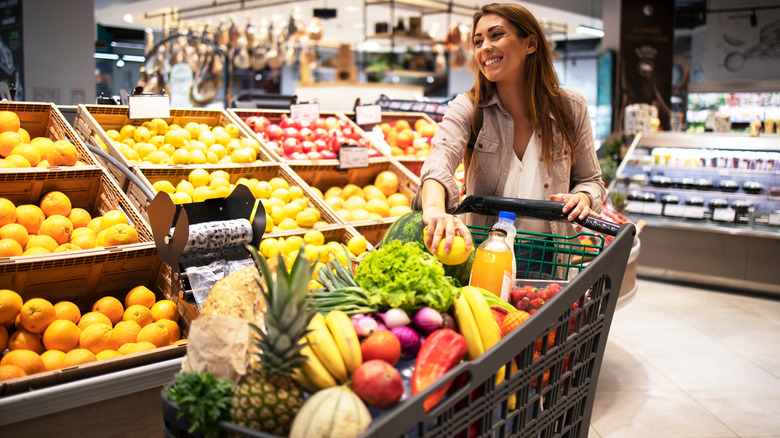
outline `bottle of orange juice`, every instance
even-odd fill
[[[490,231],[486,240],[480,244],[476,251],[470,278],[470,285],[488,290],[503,299],[508,300],[513,280],[512,275],[512,266],[514,262],[511,250],[505,240],[506,234],[504,230],[497,229]]]

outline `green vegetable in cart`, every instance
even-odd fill
[[[395,307],[410,311],[415,310],[427,305],[441,311],[446,311],[451,305],[456,290],[450,277],[445,276],[444,268],[431,254],[424,250],[421,244],[412,242],[403,244],[399,241],[391,241],[366,256],[357,269],[355,279],[360,286],[366,289],[368,302],[372,305],[380,307]]]
[[[164,390],[167,398],[179,406],[179,411],[177,418],[185,418],[192,424],[188,432],[191,434],[196,431],[200,432],[206,438],[220,436],[218,421],[227,419],[233,387],[229,381],[222,379],[216,379],[210,372],[203,371],[199,372],[181,372],[174,375],[174,384]]]
[[[435,331],[425,340],[419,352],[416,360],[411,383],[412,395],[416,394],[427,388],[463,360],[467,352],[467,346],[465,337],[451,329],[440,329]],[[427,413],[440,401],[452,384],[452,379],[424,400],[424,408]]]

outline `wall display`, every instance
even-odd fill
[[[23,40],[22,37],[22,7],[21,0],[6,0],[0,2],[0,38],[0,81],[8,83],[9,89],[13,83],[15,90],[14,100],[23,100],[24,96],[22,83],[24,78]]]

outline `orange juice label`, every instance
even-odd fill
[[[509,297],[513,280],[511,273],[512,272],[504,271],[501,287],[500,297],[505,301],[509,302]]]

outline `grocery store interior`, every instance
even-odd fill
[[[499,0],[520,5],[536,17],[544,31],[560,87],[580,92],[586,102],[601,178],[607,191],[600,218],[572,228],[576,234],[543,236],[517,228],[502,244],[521,264],[519,250],[556,261],[544,272],[518,272],[513,284],[495,297],[451,285],[476,285],[474,252],[432,255],[420,247],[419,257],[442,261],[436,272],[446,307],[436,308],[434,294],[414,292],[406,300],[375,298],[376,280],[343,269],[369,266],[377,277],[406,274],[418,257],[391,266],[374,256],[393,249],[392,240],[422,241],[423,214],[412,210],[423,167],[451,100],[470,89],[480,74],[472,41],[472,14],[485,3],[454,0],[6,0],[0,9],[0,436],[187,436],[192,419],[185,411],[201,414],[199,434],[211,427],[224,436],[295,436],[298,397],[307,400],[342,384],[362,408],[357,414],[326,403],[304,415],[307,426],[339,418],[359,419],[335,426],[344,436],[780,437],[780,0]],[[320,263],[306,283],[322,315],[339,312],[341,323],[313,318],[308,327],[265,316],[266,354],[250,357],[259,335],[246,335],[248,323],[263,323],[254,262],[245,248],[250,243],[273,271],[280,257],[290,271],[296,256]],[[465,371],[430,414],[424,413],[416,372],[424,352],[457,350],[454,346],[425,349],[436,328],[455,327],[463,340],[461,356],[442,370]],[[390,402],[379,377],[358,377],[363,365],[339,337],[360,340],[363,358],[371,353],[384,360],[393,348],[371,337],[390,328],[399,353],[388,366],[399,394]],[[249,377],[264,377],[263,367],[284,372],[293,390],[263,388],[259,407]],[[290,351],[280,346],[326,338],[334,349],[311,345],[301,353],[320,368],[290,365]],[[488,201],[463,211],[497,215],[499,210],[526,206]],[[419,307],[435,308],[439,322],[429,329]],[[183,380],[190,371],[210,371],[218,380]],[[463,201],[465,169],[462,162],[453,176]],[[186,390],[212,391],[187,407]],[[248,403],[265,422],[242,417]],[[489,237],[470,226],[476,247]],[[271,300],[266,311],[282,314],[281,303]],[[502,384],[504,369],[521,371]],[[404,283],[405,292],[429,280]],[[386,316],[403,308],[401,321]]]

